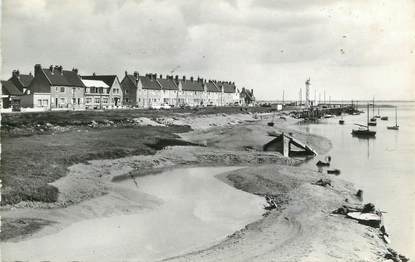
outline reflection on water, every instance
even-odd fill
[[[160,200],[162,204],[153,210],[144,210],[138,214],[123,215],[85,220],[71,225],[58,233],[15,243],[2,243],[2,258],[8,261],[22,260],[29,261],[151,261],[184,253],[207,247],[223,239],[228,235],[242,228],[246,225],[262,217],[265,200],[261,197],[238,190],[222,182],[213,176],[217,174],[236,169],[235,167],[205,167],[170,170],[156,175],[141,177],[137,179],[138,189],[132,181],[128,180],[121,182],[121,186],[125,187],[125,191],[132,190],[139,190]],[[134,201],[138,203],[144,199],[138,198]]]
[[[395,112],[393,107],[381,108],[379,114],[389,116],[389,121],[378,120],[377,126],[370,129],[377,132],[376,137],[371,139],[364,139],[353,137],[350,132],[357,127],[353,123],[366,123],[366,114],[355,116],[344,116],[345,124],[339,126],[338,121],[339,117],[321,120],[318,124],[301,125],[297,127],[304,131],[328,137],[332,142],[333,148],[327,153],[333,157],[331,167],[341,169],[340,177],[355,183],[356,187],[364,190],[364,201],[374,203],[383,210],[389,212],[384,215],[388,231],[391,235],[392,246],[411,258],[415,258],[415,217],[415,107],[415,103],[398,104],[398,124],[401,130],[388,130],[387,126],[393,125]],[[319,156],[315,160],[304,164],[316,169],[315,162],[325,156]]]

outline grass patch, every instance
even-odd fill
[[[191,127],[183,126],[159,127],[146,126],[146,127],[110,128],[72,130],[62,133],[15,137],[3,135],[2,140],[1,177],[3,186],[2,191],[2,204],[13,204],[23,201],[32,201],[53,202],[57,201],[58,189],[48,184],[66,175],[68,167],[74,164],[96,159],[111,159],[123,157],[130,155],[144,155],[153,154],[160,148],[159,141],[179,141],[176,133],[189,131]]]

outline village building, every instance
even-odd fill
[[[241,92],[239,94],[239,104],[243,106],[255,105],[254,104],[255,102],[255,98],[253,93],[253,89],[249,90],[245,88],[242,88]]]
[[[137,72],[129,75],[127,71],[121,83],[124,99],[123,104],[131,106],[136,106],[140,108],[158,108],[167,105],[172,107],[187,106],[195,107],[196,106],[214,106],[233,105],[239,101],[239,95],[234,83],[228,82],[219,82],[212,80],[207,81],[199,77],[196,79],[192,77],[188,78],[184,76],[181,78],[172,75],[164,77],[162,75],[152,74],[141,75]]]
[[[29,92],[22,97],[22,107],[29,107],[47,110],[48,109],[83,109],[84,107],[85,87],[79,75],[77,69],[69,70],[63,70],[62,66],[51,66],[48,68],[42,68],[40,64],[36,64],[34,68],[34,77],[28,88]]]
[[[84,100],[85,104],[85,109],[106,109],[110,107],[110,87],[104,82],[100,80],[94,80],[82,79],[82,81],[86,88],[85,89],[85,96]]]
[[[8,80],[6,81],[1,81],[1,104],[0,108],[12,108],[12,111],[20,111],[21,105],[21,98],[23,94],[19,89],[12,81]]]
[[[32,73],[26,74],[22,74],[18,71],[20,70],[13,70],[12,73],[12,77],[7,81],[10,81],[18,90],[24,94],[25,94],[29,87],[29,86],[33,79],[33,77]]]
[[[90,75],[81,76],[82,79],[89,80],[96,80],[104,82],[109,88],[109,103],[108,108],[118,108],[122,107],[123,103],[123,93],[121,88],[121,84],[117,75],[97,75],[94,73]]]

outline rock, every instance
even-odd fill
[[[316,185],[322,186],[324,187],[328,186],[332,186],[331,184],[331,180],[326,178],[323,178],[314,183]]]

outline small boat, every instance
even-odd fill
[[[267,125],[270,126],[274,126],[274,122],[268,122]]]
[[[387,129],[392,130],[399,130],[399,127],[397,123],[397,107],[395,107],[395,125],[393,126],[388,126]]]
[[[388,116],[382,116],[380,119],[385,121],[388,120]]]
[[[335,115],[327,114],[323,116],[325,117],[323,118],[333,118],[334,116]]]
[[[320,167],[329,166],[330,166],[331,158],[332,157],[328,156],[327,155],[326,160],[325,162],[320,160],[316,163],[316,166]]]
[[[349,212],[348,214],[347,212],[347,217],[354,219],[359,221],[359,223],[377,228],[379,228],[381,224],[382,220],[382,218],[379,214],[373,213],[353,212]]]
[[[338,175],[342,172],[338,169],[334,169],[330,170],[327,170],[328,175],[329,174],[333,174]]]
[[[369,103],[367,106],[367,125],[355,124],[359,126],[359,129],[353,129],[352,132],[352,136],[354,136],[362,138],[368,138],[375,137],[376,133],[376,131],[373,131],[369,129],[369,125],[370,127],[373,122],[369,122]],[[376,121],[375,124],[376,126]]]
[[[340,121],[339,119],[339,124],[343,125],[345,122],[342,118]]]
[[[368,126],[377,126],[377,125],[376,121],[370,121],[368,124]]]
[[[369,120],[372,122],[376,122],[378,120],[374,117],[373,117]]]

